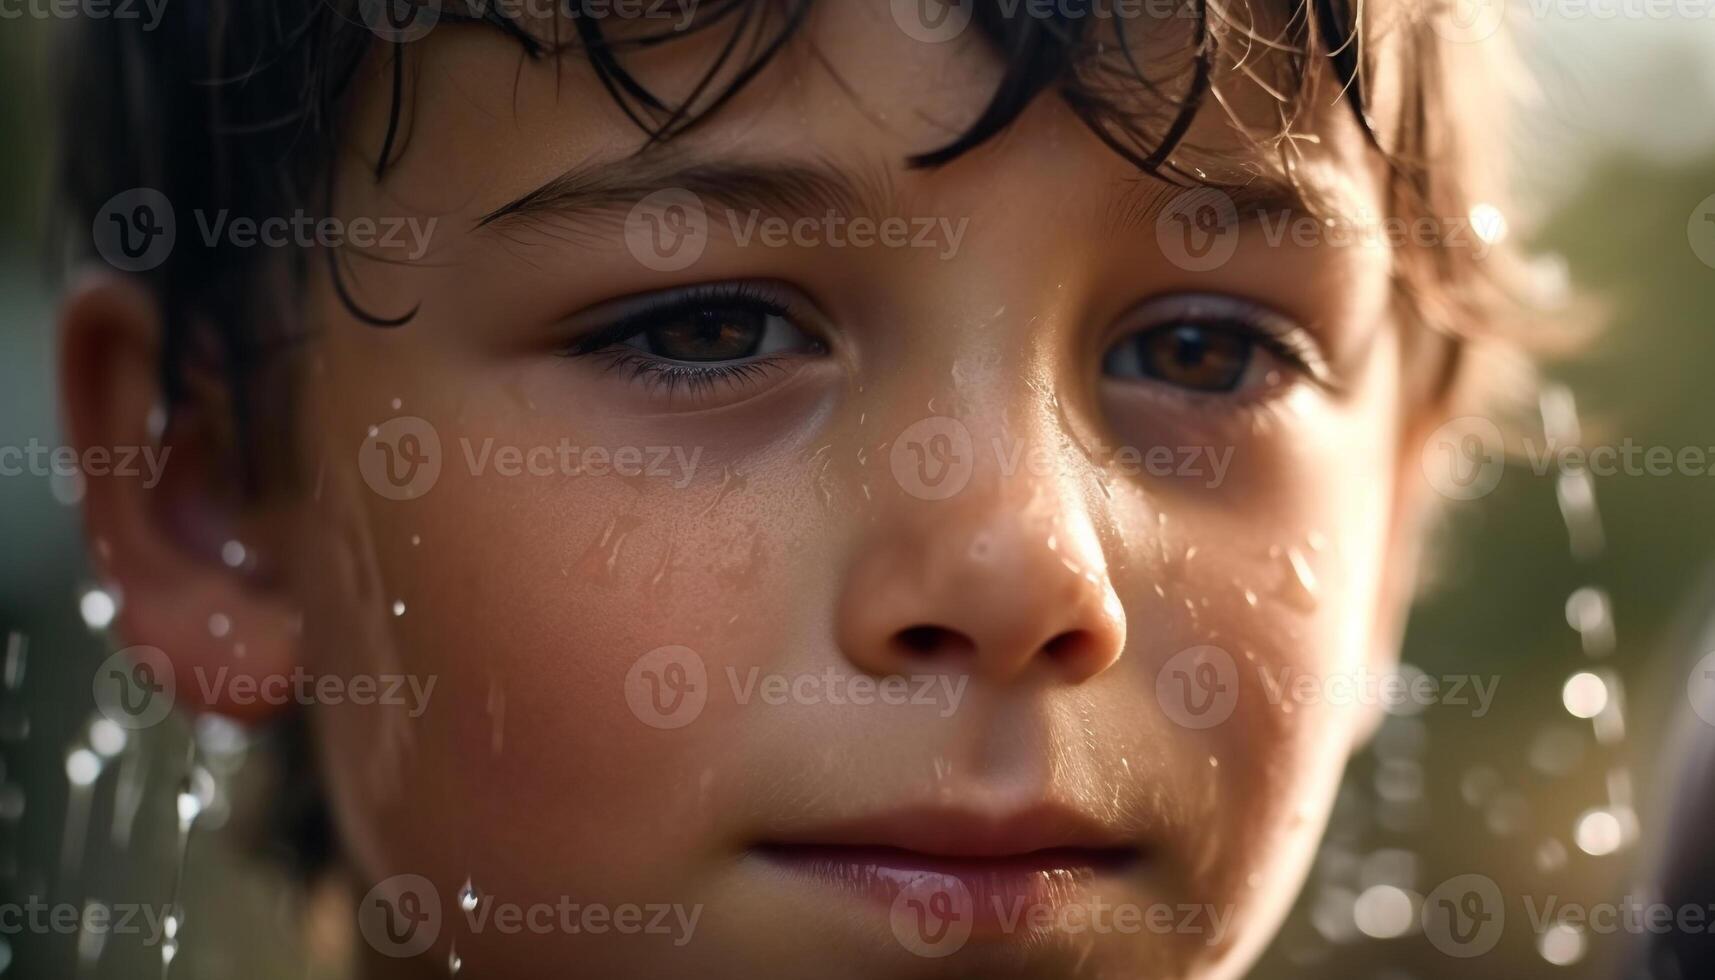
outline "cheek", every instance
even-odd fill
[[[1398,426],[1396,363],[1387,344],[1372,369],[1343,400],[1307,394],[1243,420],[1203,420],[1155,429],[1152,442],[1232,454],[1219,481],[1209,465],[1183,479],[1156,481],[1152,515],[1132,518],[1122,546],[1131,557],[1119,584],[1133,628],[1134,683],[1152,689],[1171,726],[1168,731],[1207,777],[1184,801],[1190,822],[1208,829],[1197,834],[1192,865],[1212,889],[1259,899],[1283,911],[1313,850],[1358,724],[1374,704],[1374,673],[1385,668],[1370,649],[1391,525]]]
[[[792,650],[791,637],[825,635],[835,582],[819,580],[825,508],[798,452],[739,460],[727,447],[692,436],[676,441],[580,423],[583,413],[565,412],[525,384],[491,386],[498,394],[459,399],[416,394],[404,408],[431,422],[439,446],[440,474],[415,500],[387,500],[357,461],[367,426],[397,414],[385,396],[322,423],[328,460],[321,523],[331,529],[306,565],[330,572],[307,579],[306,661],[312,673],[403,672],[433,690],[419,717],[357,704],[318,705],[315,722],[342,821],[362,870],[375,875],[428,868],[455,884],[473,873],[490,893],[550,902],[558,895],[642,893],[709,843],[709,825],[733,787],[730,740],[721,739],[729,699],[699,697],[698,691],[725,690],[727,676]]]

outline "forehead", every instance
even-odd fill
[[[392,158],[385,184],[406,187],[425,206],[484,214],[569,171],[670,156],[682,161],[768,158],[837,166],[863,185],[908,197],[932,183],[905,161],[949,144],[979,120],[1018,71],[974,23],[947,38],[918,18],[920,4],[872,0],[811,4],[795,23],[769,0],[737,0],[710,14],[667,0],[583,0],[585,20],[492,1],[488,10],[510,15],[541,51],[536,56],[494,24],[445,22],[408,51],[408,137]],[[1097,93],[1108,108],[1080,115],[1051,83],[1004,132],[945,168],[968,179],[933,183],[978,190],[985,165],[1005,156],[1034,177],[1038,194],[1076,196],[1092,189],[1131,194],[1142,176],[1135,162],[1172,132],[1175,151],[1165,160],[1168,179],[1239,187],[1261,181],[1292,186],[1321,210],[1370,205],[1380,170],[1351,112],[1314,58],[1304,80],[1283,12],[1258,14],[1254,23],[1199,22],[1174,0],[1138,0],[1110,8],[1083,27],[1083,53],[1066,75],[1082,94]],[[382,51],[358,96],[353,137],[364,150],[349,166],[372,171],[393,104],[389,54]],[[1218,36],[1205,87],[1197,79],[1198,38]],[[1181,133],[1173,119],[1192,92],[1200,109]],[[1137,151],[1131,161],[1105,144],[1104,138]],[[649,129],[670,130],[670,139],[652,141]],[[756,53],[779,44],[761,67]]]

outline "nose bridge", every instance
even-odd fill
[[[1124,643],[1124,619],[1088,507],[1080,461],[1065,454],[1066,434],[1055,430],[1056,412],[1030,404],[1024,409],[927,416],[903,423],[889,453],[898,492],[877,499],[879,522],[861,548],[848,593],[848,622],[860,624],[842,639],[866,669],[901,670],[918,661],[959,662],[965,669],[1010,678],[1038,663],[1051,663],[1067,680],[1091,677],[1116,660]]]

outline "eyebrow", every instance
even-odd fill
[[[831,210],[848,216],[863,215],[878,217],[898,213],[897,193],[885,166],[865,174],[824,161],[807,162],[720,160],[690,163],[681,157],[659,156],[627,159],[569,170],[537,188],[483,215],[476,223],[477,229],[554,217],[574,219],[625,210],[654,193],[671,190],[687,191],[706,203],[735,210],[756,210],[772,214],[803,215]]]
[[[1218,193],[1226,198],[1241,225],[1258,220],[1261,215],[1279,213],[1304,214],[1320,218],[1339,214],[1332,201],[1321,195],[1312,195],[1296,183],[1271,173],[1262,173],[1242,184],[1205,184],[1181,185],[1146,179],[1137,179],[1110,205],[1107,230],[1117,235],[1152,229],[1170,207],[1178,203],[1182,196],[1197,192]]]
[[[573,223],[620,215],[653,193],[672,190],[688,191],[704,203],[728,209],[794,217],[831,211],[849,217],[864,215],[877,218],[901,213],[899,198],[888,168],[879,164],[864,173],[823,160],[804,161],[688,160],[681,154],[663,153],[571,168],[542,185],[480,216],[475,228],[501,228],[554,218]],[[1271,173],[1260,173],[1242,185],[1177,185],[1140,175],[1105,205],[1107,232],[1118,234],[1150,229],[1178,196],[1201,187],[1226,195],[1241,224],[1256,220],[1259,214],[1282,212],[1319,215],[1331,213],[1328,200],[1310,199],[1298,184]]]

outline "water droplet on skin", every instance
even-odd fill
[[[1270,548],[1271,555],[1283,562],[1283,574],[1275,596],[1284,604],[1297,611],[1307,613],[1313,611],[1318,603],[1317,591],[1318,585],[1315,574],[1304,555],[1296,548],[1288,548],[1282,552],[1277,548]]]
[[[669,539],[658,564],[650,580],[649,588],[652,599],[659,599],[662,587],[668,581],[673,565],[674,540]]]
[[[712,511],[730,495],[745,488],[748,478],[744,475],[736,472],[729,466],[723,465],[722,472],[722,481],[713,499],[697,516],[705,516]]]
[[[580,571],[584,577],[596,579],[606,584],[612,584],[618,561],[625,540],[631,531],[641,525],[641,520],[634,515],[624,514],[610,519],[596,542],[579,561]]]
[[[1253,590],[1247,588],[1243,590],[1243,595],[1246,602],[1250,607],[1256,607],[1259,602],[1259,598]]]

